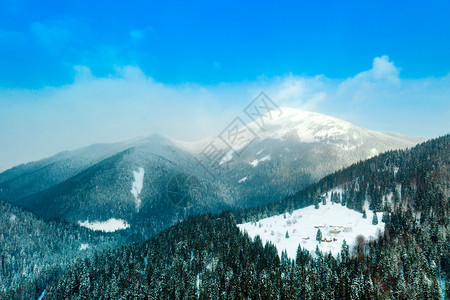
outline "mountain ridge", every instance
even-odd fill
[[[398,136],[394,137],[360,128],[338,119],[320,114],[285,108],[283,115],[278,119],[265,120],[266,128],[259,128],[255,122],[246,125],[259,135],[248,145],[243,145],[246,149],[241,153],[233,152],[223,144],[217,148],[230,157],[212,179],[199,162],[202,157],[202,147],[206,140],[195,142],[183,142],[164,137],[158,134],[117,143],[93,145],[70,152],[63,152],[40,161],[16,167],[0,174],[0,197],[14,204],[25,207],[46,218],[59,218],[75,223],[89,220],[102,222],[112,218],[122,219],[131,225],[130,232],[147,237],[175,223],[192,214],[220,211],[224,209],[251,207],[281,199],[312,183],[327,174],[358,161],[388,150],[412,146],[415,142],[414,138]],[[133,192],[133,173],[142,169],[142,184],[138,200]],[[220,137],[209,140],[209,143],[219,143]]]

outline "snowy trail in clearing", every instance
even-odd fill
[[[139,196],[143,187],[144,171],[144,170],[141,166],[138,171],[133,171],[134,178],[134,182],[132,184],[131,192],[135,198],[135,203],[136,209],[138,212],[141,205],[141,200]]]

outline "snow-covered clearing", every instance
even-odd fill
[[[344,238],[351,250],[356,244],[356,237],[361,234],[367,239],[372,239],[377,237],[379,232],[383,232],[385,223],[381,222],[382,217],[382,213],[377,213],[378,221],[378,225],[372,225],[373,211],[366,210],[367,218],[363,219],[362,214],[336,203],[330,201],[331,193],[328,193],[327,204],[325,205],[320,204],[318,210],[311,206],[296,210],[291,214],[287,213],[283,215],[274,216],[269,218],[262,219],[255,223],[237,224],[242,231],[246,231],[252,239],[259,234],[264,244],[269,241],[276,246],[280,255],[285,249],[290,258],[295,259],[297,250],[299,244],[313,254],[317,245],[321,251],[326,253],[330,252],[336,256],[341,250],[342,245]],[[320,242],[316,241],[316,236],[318,229],[320,229],[324,240]],[[288,237],[285,236],[287,231]]]
[[[132,184],[131,192],[135,198],[136,211],[137,210],[138,212],[141,204],[141,200],[139,197],[139,195],[141,191],[143,186],[144,170],[141,166],[138,171],[139,172],[133,171],[134,178],[134,182]]]
[[[80,226],[88,228],[95,231],[113,232],[117,230],[120,230],[129,228],[130,226],[126,221],[119,219],[112,218],[108,220],[103,222],[96,221],[94,222],[89,222],[89,220],[83,221],[85,222],[77,221]]]
[[[251,165],[254,167],[255,167],[261,162],[266,161],[271,159],[271,156],[269,155],[266,156],[260,159],[256,159],[248,163]]]

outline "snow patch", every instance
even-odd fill
[[[12,222],[12,223],[16,221],[17,216],[16,215],[11,213],[10,218],[10,222]]]
[[[130,226],[126,221],[119,219],[112,218],[108,220],[103,222],[96,221],[94,222],[89,222],[89,220],[83,221],[85,222],[78,221],[78,224],[83,227],[96,231],[111,232],[113,232],[117,230],[121,230],[129,228]]]
[[[258,160],[259,159],[256,159],[248,163],[254,167],[256,167],[260,162],[267,161],[271,159],[271,155],[268,155],[264,157]]]
[[[141,204],[141,200],[139,196],[143,186],[144,170],[141,166],[138,171],[139,172],[133,171],[134,178],[134,182],[132,184],[131,192],[135,198],[135,203],[136,209],[139,213],[139,209]]]
[[[394,167],[394,176],[396,176],[397,172],[398,174],[399,168],[398,167]]]
[[[196,279],[196,284],[197,296],[199,299],[200,293],[200,289],[201,283],[200,274],[197,274]]]
[[[375,148],[371,148],[370,150],[370,154],[368,158],[370,158],[376,156],[378,154],[378,150]]]
[[[80,251],[85,250],[89,248],[89,244],[82,243],[79,248]]]
[[[224,156],[223,156],[219,163],[219,165],[220,165],[224,164],[228,162],[232,159],[233,155],[233,151],[231,150]]]
[[[362,214],[336,203],[331,202],[331,190],[327,197],[327,205],[319,204],[319,209],[315,209],[313,205],[300,209],[296,210],[291,214],[288,213],[259,220],[258,222],[238,224],[239,229],[246,232],[253,238],[259,235],[264,243],[271,241],[277,247],[280,257],[283,250],[286,250],[289,257],[295,260],[297,251],[298,245],[314,254],[317,245],[323,253],[331,252],[335,257],[341,250],[344,239],[351,249],[356,245],[356,237],[361,234],[367,239],[373,239],[377,237],[379,232],[383,232],[385,224],[381,222],[382,218],[382,213],[377,213],[378,221],[378,225],[372,225],[373,211],[366,211],[367,218],[363,219]],[[324,240],[320,242],[316,241],[316,236],[318,229],[320,229]]]
[[[240,183],[245,182],[248,178],[249,177],[245,177],[241,179],[237,182]]]

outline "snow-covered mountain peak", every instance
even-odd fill
[[[361,153],[365,151],[372,156],[387,150],[403,148],[414,145],[419,142],[425,140],[422,138],[413,138],[397,134],[379,132],[359,127],[340,119],[319,113],[306,111],[288,107],[281,107],[281,112],[267,114],[260,119],[247,125],[257,134],[260,139],[273,139],[288,140],[303,143],[313,143],[318,142],[337,146],[343,150],[357,150]]]
[[[344,150],[355,150],[364,145],[369,146],[368,155],[372,156],[386,150],[402,148],[414,145],[424,139],[412,138],[397,134],[379,132],[359,127],[340,119],[319,113],[307,111],[290,107],[281,107],[280,111],[274,110],[260,117],[254,116],[256,120],[247,124],[253,133],[248,133],[245,138],[238,137],[239,143],[234,144],[232,152],[246,147],[249,143],[253,143],[255,139],[260,141],[268,139],[275,140],[291,141],[297,143],[322,143],[335,145]],[[183,141],[157,135],[153,135],[148,137],[134,140],[127,143],[132,146],[145,146],[158,144],[175,147],[192,154],[197,155],[212,144],[223,151],[229,151],[231,147],[222,141],[228,133],[235,134],[233,127],[227,127],[229,131],[225,130],[217,136],[195,141]]]
[[[258,123],[264,125],[262,129],[256,121],[249,124],[249,127],[257,131],[258,135],[263,138],[294,138],[303,142],[312,142],[330,138],[335,138],[348,132],[350,129],[356,127],[348,122],[329,116],[318,113],[306,111],[288,107],[281,107],[281,113],[276,113],[266,114]]]

